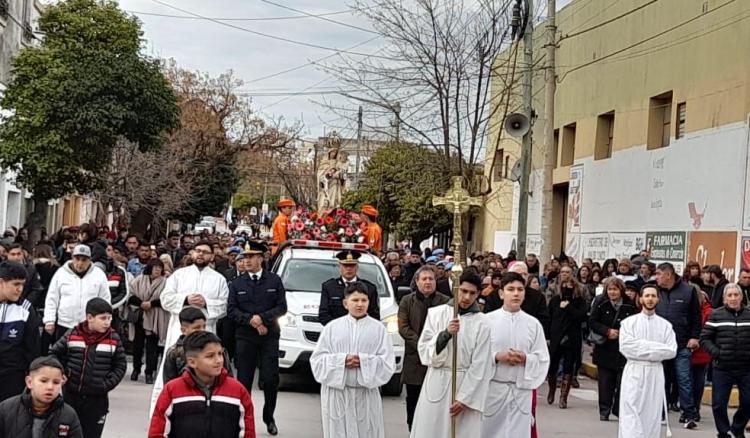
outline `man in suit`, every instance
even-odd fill
[[[324,326],[331,321],[348,313],[343,305],[344,295],[344,291],[347,285],[354,282],[360,282],[366,285],[368,291],[369,301],[368,314],[377,320],[380,320],[380,315],[378,293],[375,285],[364,279],[358,278],[357,274],[358,270],[358,260],[361,256],[360,252],[353,250],[345,250],[338,253],[336,257],[339,261],[339,267],[341,276],[337,278],[332,278],[323,283],[320,301],[319,312],[319,321]]]

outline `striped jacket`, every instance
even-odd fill
[[[148,438],[255,438],[254,410],[250,394],[240,382],[228,375],[226,369],[222,369],[222,373],[208,395],[199,387],[189,369],[179,378],[172,380],[166,384],[159,397],[152,417],[148,434]]]
[[[65,368],[67,379],[65,391],[88,395],[105,395],[116,387],[124,377],[127,365],[125,352],[118,334],[112,329],[95,342],[87,342],[83,330],[83,326],[88,323],[84,322],[70,330],[52,346],[49,352],[59,359]]]
[[[726,307],[720,307],[713,310],[704,326],[700,339],[701,347],[710,354],[715,368],[744,375],[750,371],[750,350],[748,346],[750,342],[750,309],[742,307],[737,311]]]
[[[26,372],[31,361],[39,355],[39,344],[40,334],[39,330],[40,320],[28,300],[23,299],[16,303],[4,302],[0,304],[0,376],[13,372]]]

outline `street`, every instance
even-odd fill
[[[546,405],[545,390],[539,391],[538,420],[540,428],[540,437],[550,437],[569,438],[585,436],[596,437],[617,437],[617,421],[599,422],[596,404],[596,381],[581,377],[581,389],[572,389],[567,410],[560,410],[555,406]],[[279,396],[276,414],[277,424],[280,430],[279,436],[291,438],[306,438],[322,436],[318,390],[312,381],[302,376],[282,375],[282,383],[285,387]],[[148,427],[148,403],[151,387],[142,382],[136,383],[129,381],[129,371],[126,378],[110,396],[110,411],[104,433],[105,438],[144,438]],[[384,414],[386,425],[386,437],[391,438],[408,438],[405,420],[405,402],[403,396],[398,398],[392,397],[384,398]],[[673,412],[670,418],[674,438],[704,438],[716,436],[709,406],[703,406],[701,412],[703,419],[698,430],[686,431],[678,422],[678,415]],[[263,395],[255,386],[252,394],[255,407],[257,437],[269,437],[261,420]]]

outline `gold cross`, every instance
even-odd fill
[[[453,238],[451,243],[455,256],[455,264],[463,262],[461,251],[463,246],[462,233],[462,223],[461,218],[464,213],[468,212],[471,206],[483,206],[482,198],[478,197],[471,197],[469,193],[462,187],[463,177],[457,176],[452,177],[452,186],[443,197],[437,196],[433,197],[433,206],[445,206],[453,215],[454,222],[453,227]]]

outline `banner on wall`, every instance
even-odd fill
[[[614,258],[618,260],[625,258],[629,258],[634,254],[636,254],[646,248],[646,233],[609,233],[609,245],[608,258]]]
[[[576,261],[580,263],[582,250],[581,252],[580,238],[581,238],[580,234],[569,234],[566,239],[565,253],[568,257],[572,257]]]
[[[581,240],[582,256],[580,260],[581,261],[586,258],[590,258],[594,261],[602,262],[608,258],[609,246],[609,233],[591,233],[589,234],[581,234]]]
[[[697,231],[688,233],[688,246],[687,261],[697,261],[701,266],[712,265],[719,265],[727,278],[730,282],[734,281],[736,274],[736,262],[737,232],[723,232]]]
[[[526,250],[527,254],[534,254],[538,256],[540,254],[542,245],[542,239],[540,234],[531,234],[527,236],[527,241]]]
[[[742,237],[741,254],[741,265],[742,269],[750,269],[750,237],[748,236]]]
[[[646,232],[646,248],[650,250],[651,254],[650,260],[657,264],[664,262],[669,262],[673,264],[677,273],[682,276],[686,255],[686,232]]]
[[[570,173],[567,213],[568,223],[568,235],[578,233],[581,231],[581,216],[582,200],[583,164],[571,166]]]

